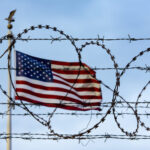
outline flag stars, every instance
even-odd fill
[[[41,59],[39,58],[33,57],[23,54],[19,52],[16,52],[16,56],[17,56],[16,58],[17,68],[21,69],[21,71],[17,70],[17,75],[22,76],[24,76],[32,79],[39,80],[47,82],[48,81],[52,81],[53,77],[52,79],[51,67],[50,69],[51,64],[50,61]]]

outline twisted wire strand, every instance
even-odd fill
[[[150,105],[150,102],[138,102],[138,103],[143,105],[141,106],[138,105],[137,108],[143,108],[145,109],[148,108],[146,109],[150,108],[149,103]],[[24,103],[24,105],[30,106],[33,107],[33,106],[36,107],[46,107],[44,106],[39,103],[40,104],[36,103]],[[128,106],[122,105],[126,103],[122,102],[118,102],[120,103],[116,102],[116,104],[121,104],[119,106],[117,105],[114,107],[119,108],[131,108]],[[106,103],[101,103],[100,107],[102,108],[109,107],[110,107],[110,102]],[[14,103],[10,103],[10,105],[14,105],[14,106],[17,105],[18,106],[19,105],[23,105],[20,103],[15,102],[15,104]],[[8,105],[9,103],[4,102],[0,102],[0,105]],[[136,102],[130,102],[128,103],[132,105],[133,103],[135,106]],[[64,103],[67,104],[73,104],[71,103]]]
[[[101,42],[108,41],[130,41],[128,42],[136,41],[149,41],[150,39],[150,38],[138,38],[132,37],[128,35],[128,38],[103,38],[105,37],[101,38],[99,36],[96,38],[73,38],[74,41],[103,41]],[[39,40],[54,41],[64,41],[68,40],[67,38],[57,37],[52,37],[52,36],[49,38],[29,38],[31,37],[25,38],[15,38],[15,40],[28,41],[38,40],[39,42]],[[8,36],[4,36],[0,38],[0,43],[2,43],[2,41],[8,40]]]
[[[139,70],[149,72],[150,70],[150,66],[146,65],[145,66],[145,67],[138,66],[132,67],[127,68],[127,70]],[[104,68],[102,67],[96,67],[92,68],[91,66],[91,69],[96,71],[103,70],[101,71],[108,70],[115,70],[115,68],[109,67]],[[8,68],[6,67],[0,67],[0,70],[8,70]],[[11,67],[10,70],[22,70],[20,69]],[[118,70],[124,70],[123,66],[122,68],[120,68],[122,67],[118,68]],[[41,68],[40,68],[36,68],[34,69],[41,70]]]
[[[56,113],[53,115],[65,115],[69,116],[67,115],[72,116],[92,116],[90,115],[95,116],[101,116],[106,114],[104,113],[83,113],[85,114],[81,113]],[[14,116],[32,116],[28,113],[14,113],[10,115]],[[133,113],[122,112],[120,113],[116,113],[117,116],[130,115],[136,115]],[[42,116],[48,116],[54,113],[34,113],[35,115]],[[150,115],[150,113],[138,113],[138,116],[144,116],[149,117]],[[5,116],[9,115],[9,114],[0,112],[0,116]],[[110,115],[113,115],[113,113],[110,113]]]
[[[36,133],[32,133],[28,132],[30,133],[12,133],[11,135],[4,133],[0,133],[0,139],[6,139],[11,137],[11,138],[15,139],[30,140],[30,141],[33,140],[64,140],[64,139],[64,138],[54,136],[56,135],[50,134]],[[106,133],[108,134],[104,134],[90,135],[85,135],[78,137],[72,138],[72,140],[80,140],[78,141],[83,140],[102,139],[108,140],[109,139],[113,139],[130,140],[141,140],[145,139],[149,140],[150,138],[150,136],[148,135],[137,135],[133,137],[128,137],[124,135],[110,134]],[[64,134],[67,136],[65,137],[69,136],[74,136],[71,134]],[[67,138],[66,138],[65,139],[66,140],[70,140]]]

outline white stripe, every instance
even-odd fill
[[[87,88],[91,87],[100,88],[100,84],[98,83],[75,83],[74,88],[75,87],[76,88],[80,88],[84,87]],[[66,81],[61,78],[54,75],[53,78],[58,80],[61,81],[62,81],[70,85],[71,87],[74,83],[70,83]],[[56,74],[56,73],[55,72],[55,74]]]
[[[53,69],[64,70],[75,70],[73,71],[81,69],[79,70],[88,70],[89,72],[89,68],[85,66],[83,67],[84,66],[79,67],[81,66],[67,66],[63,65],[51,64],[51,68]]]
[[[76,79],[78,77],[78,79],[96,79],[92,77],[91,74],[81,74],[78,76],[78,74],[74,75],[75,74],[65,74],[59,73],[59,74],[52,70],[52,72],[66,79]]]
[[[78,97],[74,94],[68,92],[58,91],[54,91],[46,90],[35,88],[25,84],[16,84],[16,88],[25,89],[27,89],[34,92],[41,94],[51,95],[55,95],[66,96],[67,93],[67,97],[71,97],[77,99],[81,100],[80,101],[84,100]],[[81,93],[80,96],[85,95],[87,96],[88,93],[88,96],[92,96],[87,92],[79,92]],[[99,96],[101,94],[97,95],[93,95],[95,96]]]
[[[82,101],[80,98],[73,94],[67,92],[55,91],[50,91],[39,89],[35,88],[37,89],[30,87],[32,86],[24,85],[16,85],[16,88],[25,89],[30,90],[28,91],[32,91],[39,94],[50,95],[51,95],[66,96],[67,94],[67,97],[73,98],[78,100]]]
[[[75,106],[79,108],[80,108],[84,107],[80,104],[77,104],[77,103],[64,100],[63,101],[56,99],[51,99],[41,98],[31,95],[27,93],[21,92],[17,92],[19,96],[22,96],[36,101],[39,102],[51,104],[65,104],[69,106]],[[86,109],[88,108],[92,108],[90,107],[95,108],[93,107],[97,108],[99,106],[93,106],[89,107],[86,107]]]
[[[62,87],[66,89],[70,89],[70,87],[66,85],[62,85],[61,83],[59,84],[60,83],[49,82],[45,82],[32,79],[26,77],[22,77],[18,76],[17,75],[16,80],[21,81],[27,81],[34,84],[41,85],[47,87]],[[94,86],[92,86],[93,84],[92,85],[87,83],[82,84],[80,83],[77,84],[77,82],[74,86],[74,87],[79,88],[86,87],[84,88],[93,87],[100,88],[99,84],[97,85],[98,84],[95,85],[94,83]],[[64,80],[58,77],[54,76],[54,79],[56,79],[60,81],[62,81],[70,85],[71,86],[73,85]],[[72,91],[76,92],[77,94],[77,92],[76,90],[72,88]],[[79,92],[78,93],[82,93],[83,92]],[[84,85],[86,86],[83,86]]]
[[[76,84],[72,83],[70,83],[66,81],[59,77],[55,76],[52,78],[66,83],[67,84],[69,84],[72,88],[72,86],[74,87],[77,88],[88,88],[86,89],[94,87],[96,88],[99,88],[100,90],[100,84],[98,83],[74,83]],[[95,96],[100,95],[100,92],[94,91],[95,92],[91,91],[93,92],[89,91],[85,91],[87,92],[83,91],[81,92],[77,92],[81,94],[79,95],[97,95]],[[75,85],[74,86],[73,85],[73,84]],[[87,93],[89,94],[86,94]]]
[[[90,91],[91,92],[87,91],[82,91],[78,92],[80,94],[78,95],[85,96],[83,95],[88,96],[101,96],[101,92],[94,91],[96,92]]]
[[[94,102],[98,102],[102,100],[100,99],[82,99],[73,94],[65,92],[55,91],[50,91],[34,88],[33,88],[27,85],[23,84],[16,84],[16,88],[21,89],[25,89],[39,94],[52,95],[66,96],[67,94],[67,97],[73,98],[78,100],[82,102],[91,102],[89,101]]]

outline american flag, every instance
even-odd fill
[[[17,93],[15,97],[16,100],[21,100],[37,104],[44,105],[50,107],[54,107],[66,109],[71,110],[78,110],[82,111],[93,110],[100,110],[100,103],[102,98],[101,93],[100,83],[95,78],[95,72],[89,67],[85,64],[83,62],[81,66],[79,62],[66,62],[50,60],[43,59],[31,56],[15,50],[16,66],[16,85],[15,89]]]

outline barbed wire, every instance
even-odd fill
[[[121,131],[123,133],[129,138],[134,137],[138,133],[139,127],[140,125],[146,129],[148,131],[150,131],[150,128],[145,126],[145,125],[141,120],[140,115],[144,115],[137,112],[137,108],[139,108],[138,104],[141,104],[138,102],[134,102],[135,108],[131,105],[131,103],[127,101],[120,95],[119,94],[119,88],[121,84],[121,80],[120,82],[121,77],[125,74],[126,70],[131,69],[145,70],[147,73],[150,69],[150,67],[146,65],[145,67],[130,67],[132,63],[136,61],[137,59],[138,58],[142,56],[146,53],[150,52],[150,47],[145,50],[140,52],[139,54],[132,58],[132,60],[123,68],[119,68],[114,56],[113,54],[112,56],[110,49],[106,48],[105,44],[104,46],[104,41],[109,40],[107,41],[116,40],[127,40],[131,41],[142,40],[150,40],[150,38],[140,39],[131,38],[130,34],[129,36],[128,34],[128,38],[116,39],[112,39],[98,38],[100,37],[93,39],[80,39],[82,40],[86,40],[86,42],[79,47],[77,47],[75,41],[79,40],[74,38],[66,34],[62,30],[58,30],[56,27],[52,27],[48,25],[42,26],[44,25],[39,25],[37,26],[32,26],[28,29],[24,29],[22,33],[17,34],[17,37],[11,36],[9,34],[9,39],[10,37],[12,38],[12,42],[10,46],[6,49],[0,57],[1,58],[15,45],[17,40],[25,41],[34,40],[38,40],[43,39],[33,39],[29,37],[29,38],[24,39],[23,40],[22,35],[27,33],[36,29],[50,29],[55,32],[58,32],[60,35],[65,37],[64,40],[66,39],[71,42],[71,43],[73,47],[77,53],[80,65],[81,63],[82,65],[81,58],[81,53],[84,49],[86,47],[90,45],[95,45],[105,51],[106,53],[110,58],[114,67],[110,68],[96,68],[95,66],[95,70],[115,70],[115,85],[113,89],[108,86],[101,81],[100,82],[101,84],[112,92],[112,101],[110,102],[110,106],[108,106],[108,110],[104,113],[102,113],[98,115],[102,117],[99,120],[93,127],[87,128],[83,131],[76,134],[70,135],[60,134],[55,132],[51,125],[51,118],[56,114],[56,110],[57,108],[51,113],[49,113],[49,117],[48,121],[39,116],[44,114],[37,114],[33,112],[26,106],[24,102],[20,101],[22,105],[19,104],[17,105],[15,101],[10,97],[8,95],[6,91],[2,89],[1,85],[0,88],[4,95],[8,97],[14,105],[20,106],[34,118],[40,123],[48,128],[50,132],[58,138],[65,139],[72,139],[79,138],[83,136],[92,132],[92,130],[96,129],[98,128],[100,124],[104,123],[105,120],[108,115],[113,114],[114,118],[115,121],[118,127]],[[126,104],[128,108],[133,112],[131,113],[126,113],[127,115],[131,114],[135,116],[136,120],[136,126],[135,130],[131,132],[127,131],[122,127],[118,120],[119,114],[124,114],[122,113],[118,113],[116,112],[116,108],[118,108],[117,99],[117,97],[121,98],[122,102],[121,104]],[[8,67],[5,69],[8,69],[11,80],[12,85],[16,94],[17,95],[18,95],[16,91],[15,90],[10,71],[12,69],[10,66],[10,52],[8,55]],[[51,37],[51,43],[55,41],[61,41],[62,37],[59,37],[55,38]],[[144,91],[145,91],[147,87],[144,87],[139,97],[141,97],[143,92]],[[5,36],[1,41],[6,40],[7,40]],[[121,74],[118,70],[122,70]],[[92,112],[90,115],[93,116]],[[99,42],[102,41],[102,43]],[[149,117],[149,114],[147,113]],[[79,71],[80,73],[80,68]],[[67,92],[66,95],[67,97]]]
[[[128,33],[128,37],[126,38],[105,38],[103,35],[101,39],[99,35],[95,38],[72,38],[72,40],[77,41],[103,41],[101,42],[108,41],[130,41],[128,42],[137,41],[149,41],[150,39],[150,38],[139,38],[131,37]],[[15,38],[14,36],[14,40],[29,41],[40,40],[49,41],[53,41],[51,42],[56,41],[65,41],[69,39],[65,38],[59,37],[54,37],[50,36],[50,38],[33,38],[29,37],[25,38]],[[5,36],[1,38],[0,39],[0,43],[5,40],[8,40],[9,38],[9,36]]]
[[[90,115],[95,116],[101,116],[105,114],[106,113],[56,113],[53,115],[62,115],[77,116],[92,116]],[[32,116],[28,113],[17,113],[13,114],[13,113],[10,115],[15,116]],[[122,112],[120,113],[114,113],[118,116],[129,115],[136,115],[134,113],[130,113]],[[43,116],[48,116],[53,114],[51,113],[33,113],[36,115]],[[150,113],[138,113],[138,116],[145,116],[149,117],[150,115]],[[5,113],[1,113],[0,111],[0,116],[6,116],[10,114]],[[110,113],[110,115],[113,115],[113,113]]]
[[[34,106],[38,105],[39,107],[43,107],[43,105],[40,105],[42,104],[37,102],[35,103],[26,103],[26,102],[23,104],[28,105],[36,105]],[[147,104],[149,107],[150,101],[146,100],[143,100],[145,101],[139,102],[137,103],[140,104]],[[126,104],[126,102],[122,101],[116,101],[115,104],[121,104],[119,105]],[[105,105],[110,104],[113,102],[101,102],[101,105]],[[131,101],[127,101],[127,103],[132,104],[134,104],[134,106],[137,102]],[[22,103],[15,102],[15,104],[13,102],[12,105],[14,105],[22,105]],[[4,105],[3,104],[5,105],[6,104],[9,104],[5,102],[0,102],[0,104]],[[69,104],[71,103],[66,103]],[[45,107],[46,106],[44,106],[44,107]]]
[[[142,105],[144,104],[146,106],[140,106],[138,105],[137,108],[150,108],[150,102],[138,102],[138,104],[143,104]],[[38,107],[46,107],[44,106],[39,103],[24,103],[24,105],[27,105],[33,107],[33,106]],[[122,102],[116,102],[116,104],[121,104],[119,105],[114,106],[117,108],[131,108],[128,106],[122,105],[126,103]],[[20,103],[14,103],[16,104],[12,103],[0,102],[0,105],[8,105],[9,104],[14,106],[17,105],[18,106],[19,105],[23,105]],[[103,101],[100,106],[102,108],[106,107],[110,107],[111,105],[110,106],[111,102],[107,102],[103,103]],[[136,102],[129,102],[129,104],[133,105],[134,104],[135,106]],[[69,103],[65,103],[65,104],[69,104],[76,105],[76,104]],[[50,103],[45,103],[48,104]]]
[[[144,66],[146,67],[136,66],[127,68],[127,70],[139,70],[149,72],[150,70],[150,66],[146,65]],[[111,67],[104,67],[106,68],[102,67],[94,67],[92,68],[91,66],[91,69],[96,71],[101,70],[115,70],[115,68]],[[0,70],[8,70],[8,68],[6,67],[0,67]],[[10,70],[22,70],[20,69],[11,67]],[[122,68],[120,68],[122,67],[118,68],[118,70],[124,70],[123,66]],[[40,68],[35,68],[33,69],[40,70],[42,69]],[[46,70],[47,69],[43,69],[41,70]],[[25,69],[24,67],[23,69]]]
[[[36,140],[34,139],[39,140],[64,140],[64,138],[56,137],[55,135],[51,134],[36,133],[32,133],[28,132],[29,133],[13,133],[10,135],[6,133],[0,133],[0,139],[14,138],[15,139],[31,140]],[[91,135],[85,135],[78,137],[72,138],[72,140],[79,140],[79,141],[83,140],[104,139],[105,139],[105,141],[109,139],[114,139],[131,140],[137,140],[148,139],[146,140],[150,139],[150,136],[148,135],[137,135],[133,137],[128,137],[124,135],[110,134],[106,133],[108,134]],[[66,137],[69,136],[73,136],[73,134],[65,134]],[[69,140],[68,138],[65,138],[65,140]]]
[[[115,59],[113,55],[112,56],[109,49],[108,49],[103,45],[98,42],[94,43],[93,42],[89,43],[86,42],[84,46],[83,44],[81,48],[78,48],[75,44],[74,40],[70,36],[66,35],[63,31],[59,30],[55,27],[50,27],[49,25],[41,26],[43,25],[39,25],[37,26],[30,26],[32,27],[28,29],[24,29],[24,31],[23,32],[18,34],[17,37],[20,38],[21,38],[21,36],[29,31],[31,31],[37,29],[41,29],[45,28],[46,29],[50,29],[54,31],[59,33],[67,38],[71,43],[75,49],[78,55],[79,61],[81,65],[81,58],[80,51],[85,47],[91,44],[96,44],[98,46],[102,47],[102,49],[106,51],[106,52],[110,57],[113,63],[114,63],[114,68],[115,66],[117,71],[117,66],[119,66],[115,63]],[[29,112],[37,121],[45,126],[47,126],[50,131],[51,132],[57,136],[63,138],[73,138],[71,137],[65,137],[64,135],[56,133],[52,128],[50,124],[50,120],[53,115],[55,112],[57,108],[53,111],[53,114],[48,118],[50,118],[46,123],[44,119],[39,117],[39,116],[34,115],[34,113],[32,112],[24,105],[23,109]],[[108,111],[105,115],[99,122],[99,123],[90,128],[85,131],[76,134],[75,133],[73,137],[76,137],[81,136],[87,133],[90,133],[93,129],[97,128],[100,123],[104,122],[106,116],[109,114],[110,110],[108,110]],[[11,44],[4,52],[1,56],[1,59],[8,51],[8,49],[10,49],[15,45],[16,41],[14,38]],[[10,53],[9,51],[8,58],[8,65],[9,75],[11,79],[11,83],[14,89],[15,90],[12,80],[10,70]],[[8,97],[8,95],[6,91],[2,90],[2,88],[1,87],[2,92]],[[17,92],[15,91],[16,95],[18,96]],[[39,120],[42,119],[42,122]],[[118,75],[117,72],[116,75]],[[9,99],[12,100],[12,98]],[[23,103],[22,100],[21,103]],[[79,71],[80,73],[80,68]],[[13,102],[15,103],[14,100]],[[110,107],[109,109],[111,109]]]

